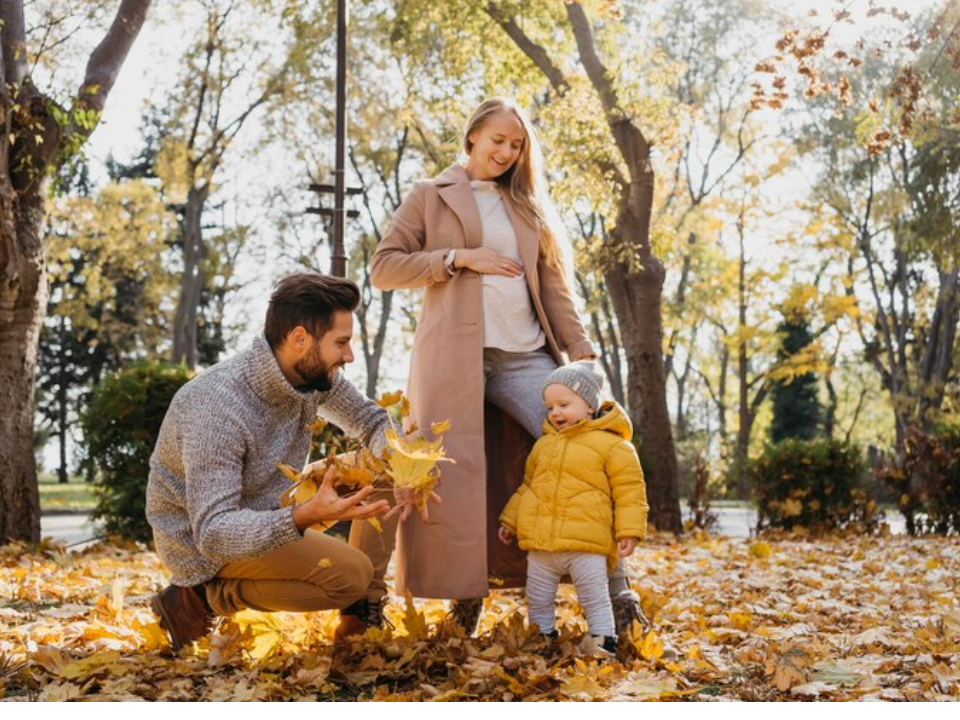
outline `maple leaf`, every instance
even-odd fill
[[[617,683],[611,688],[612,692],[607,699],[613,701],[644,700],[653,700],[664,699],[698,691],[696,689],[692,690],[680,691],[676,681],[672,678],[664,679],[650,676],[640,672],[632,672],[624,680]]]
[[[819,681],[834,686],[855,686],[865,679],[866,674],[857,668],[852,662],[840,660],[833,662],[819,662],[814,665],[814,681]]]
[[[336,455],[332,459],[338,471],[337,485],[353,487],[365,487],[374,483],[385,476],[386,463],[381,459],[377,457],[367,448],[361,448],[354,452]]]
[[[236,658],[240,656],[253,641],[254,630],[249,626],[242,628],[231,618],[222,623],[217,634],[210,639],[210,652],[207,658],[207,665],[211,668],[219,668],[227,665]]]
[[[62,669],[72,661],[70,655],[63,650],[57,647],[48,645],[42,645],[30,654],[30,659],[37,663],[49,672],[59,675]]]
[[[83,692],[82,688],[68,682],[56,683],[48,685],[42,690],[38,699],[42,702],[62,702],[78,698],[82,696]]]
[[[279,651],[284,637],[282,625],[275,613],[264,613],[248,610],[234,615],[234,621],[242,632],[249,631],[246,635],[245,649],[254,660],[263,660],[270,657]]]
[[[429,629],[424,614],[416,609],[412,596],[408,593],[405,597],[405,610],[402,621],[403,626],[408,636],[415,640],[419,640],[426,639],[429,634]]]
[[[772,674],[775,686],[781,691],[786,691],[795,686],[805,683],[808,678],[808,668],[814,661],[805,648],[798,645],[787,645],[781,654],[767,663],[766,671],[768,675]]]
[[[820,681],[813,681],[804,684],[791,687],[790,690],[791,695],[817,698],[822,694],[830,694],[837,690],[836,686]]]
[[[601,681],[604,675],[608,675],[611,671],[609,667],[598,667],[595,662],[587,663],[580,659],[576,659],[573,666],[567,669],[566,676],[562,679],[560,689],[564,695],[579,699],[590,700],[599,699],[607,692]]]
[[[283,475],[293,482],[298,483],[301,479],[301,474],[291,466],[285,463],[277,462],[276,465]]]
[[[389,393],[385,393],[376,400],[377,404],[381,407],[385,408],[398,404],[403,396],[403,390],[396,390],[395,392]]]
[[[388,429],[385,434],[389,450],[388,452],[386,473],[391,477],[397,487],[406,488],[414,491],[417,506],[423,508],[439,479],[438,463],[442,461],[453,462],[450,458],[445,457],[441,438],[431,441],[421,437],[401,436],[393,429]]]
[[[641,656],[647,660],[659,660],[664,652],[664,644],[657,634],[653,630],[647,632],[638,648]]]
[[[94,655],[75,661],[64,666],[60,669],[58,675],[65,679],[73,679],[86,678],[104,671],[124,673],[125,667],[120,663],[121,657],[119,652],[114,651]]]
[[[144,649],[149,650],[154,650],[169,644],[167,633],[162,628],[158,622],[152,622],[140,627],[139,630]]]

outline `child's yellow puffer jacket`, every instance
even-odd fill
[[[606,402],[601,407],[597,417],[557,431],[547,420],[544,425],[544,435],[536,443],[526,463],[524,482],[508,503],[500,517],[501,523],[516,534],[521,548],[527,550],[586,552],[607,555],[611,568],[617,562],[617,541],[625,537],[645,538],[648,508],[643,473],[632,440],[632,426],[622,407],[614,402]]]

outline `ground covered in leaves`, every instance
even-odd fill
[[[439,600],[408,605],[400,598],[388,610],[396,628],[335,648],[331,642],[336,621],[334,612],[305,615],[244,613],[221,623],[214,636],[174,655],[148,606],[150,596],[167,581],[156,555],[139,548],[103,544],[76,554],[55,545],[0,548],[0,695],[5,700],[262,700],[295,699],[448,700],[851,699],[928,700],[960,697],[960,543],[955,539],[866,538],[738,540],[700,536],[677,541],[655,537],[630,560],[635,586],[656,629],[621,644],[621,661],[598,660],[585,653],[573,590],[565,588],[559,618],[566,624],[559,641],[547,644],[525,630],[522,601],[515,592],[494,593],[487,603],[478,638],[437,638],[436,629],[446,610]],[[669,661],[671,647],[680,655]]]

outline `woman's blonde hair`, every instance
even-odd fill
[[[473,147],[470,136],[481,129],[490,117],[504,111],[511,112],[516,116],[524,131],[524,141],[518,158],[511,168],[497,178],[497,182],[508,189],[510,196],[524,217],[539,230],[539,254],[548,265],[564,270],[564,278],[572,270],[564,230],[549,195],[546,182],[542,150],[534,127],[524,111],[512,100],[494,96],[486,100],[477,108],[465,125],[463,136],[463,149],[469,155]]]

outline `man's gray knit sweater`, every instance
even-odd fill
[[[383,449],[388,421],[385,411],[363,395],[338,371],[329,392],[298,391],[286,380],[264,336],[257,337],[249,349],[205,371],[178,391],[165,417],[151,462],[145,513],[153,529],[157,553],[171,572],[173,585],[194,586],[213,578],[226,563],[263,555],[301,537],[292,519],[292,507],[279,508],[279,496],[291,484],[277,469],[278,461],[300,468],[308,458],[313,420],[318,416],[339,426],[350,436],[367,439],[374,453]]]

